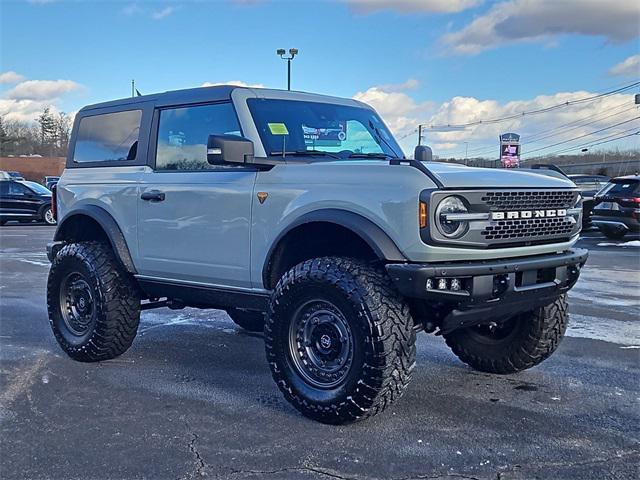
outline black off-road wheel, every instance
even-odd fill
[[[326,257],[306,261],[289,270],[278,282],[272,295],[265,327],[265,341],[267,357],[274,380],[288,401],[303,414],[315,420],[330,424],[346,424],[367,418],[383,411],[401,396],[409,383],[415,363],[415,332],[408,306],[391,285],[391,281],[384,271],[355,260],[335,257]]]
[[[568,310],[565,294],[551,304],[517,316],[497,325],[485,325],[461,329],[444,335],[447,344],[461,361],[479,371],[500,374],[510,374],[531,368],[548,358],[557,348],[565,333],[568,323]]]
[[[265,315],[263,312],[248,310],[236,309],[227,309],[227,313],[234,322],[235,323],[242,328],[250,332],[263,332],[265,321]]]
[[[621,227],[604,226],[600,228],[602,232],[608,239],[619,240],[623,238],[626,234],[626,230]]]
[[[119,263],[108,245],[97,242],[83,242],[65,245],[57,254],[50,269],[47,287],[47,301],[50,324],[56,339],[64,351],[76,361],[91,362],[112,359],[124,353],[130,347],[137,332],[140,315],[140,294],[134,279]]]

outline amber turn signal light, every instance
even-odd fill
[[[420,228],[425,228],[427,225],[427,204],[424,202],[419,202],[419,224]]]

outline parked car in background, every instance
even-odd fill
[[[4,179],[0,178],[0,225],[4,225],[7,221],[16,220],[22,222],[42,221],[47,224],[51,225],[55,225],[56,221],[52,211],[52,195],[50,190],[38,183],[24,180]]]
[[[594,198],[597,192],[599,192],[609,182],[610,178],[605,176],[599,175],[575,174],[569,174],[568,176],[579,188],[583,198],[583,215],[582,219],[583,225],[583,229],[591,228],[593,226],[591,220],[592,212],[594,205]]]
[[[608,239],[622,239],[628,232],[640,233],[640,175],[631,175],[612,179],[595,197],[592,219],[592,223],[600,229]]]
[[[25,179],[21,173],[22,172],[14,171],[9,171],[7,172],[10,177],[15,180],[25,180]]]
[[[59,176],[45,176],[44,181],[44,186],[50,190],[51,190],[53,186],[57,184],[60,178]]]

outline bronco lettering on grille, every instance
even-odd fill
[[[544,210],[534,210],[518,211],[496,212],[491,212],[491,220],[497,220],[527,219],[536,218],[542,218],[563,217],[567,216],[567,209],[546,209]]]

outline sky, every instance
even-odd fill
[[[0,114],[6,119],[33,120],[45,105],[72,114],[86,104],[130,96],[132,78],[142,94],[221,83],[286,88],[286,63],[276,55],[276,49],[296,47],[300,53],[292,62],[292,89],[355,98],[374,105],[399,140],[405,152],[410,153],[417,142],[417,124],[436,126],[484,121],[582,99],[640,82],[640,2],[625,0],[359,0],[312,1],[242,0],[124,1],[42,0],[0,0]],[[639,134],[601,145],[590,145],[640,131],[640,110],[633,104],[637,86],[615,94],[503,122],[456,129],[426,128],[425,140],[438,156],[497,156],[497,135],[512,130],[522,135],[523,156],[560,152],[577,153],[583,144],[593,148],[639,148]]]

